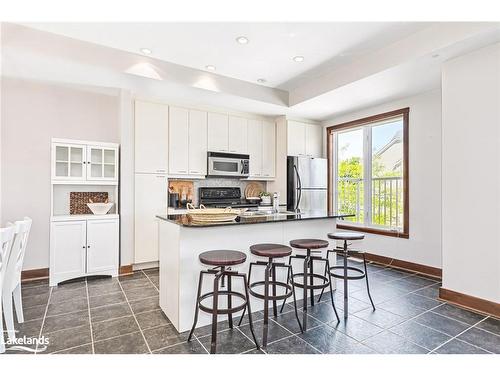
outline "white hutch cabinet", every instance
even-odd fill
[[[50,244],[50,286],[56,285],[63,281],[85,276],[102,275],[117,276],[119,267],[119,231],[118,198],[118,160],[119,144],[92,142],[76,140],[52,139],[52,162]],[[104,215],[80,214],[70,214],[70,192],[107,192],[109,201],[115,203],[109,213]]]

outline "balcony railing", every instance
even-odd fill
[[[400,177],[382,177],[371,179],[371,208],[368,212],[372,213],[368,224],[376,226],[381,226],[393,228],[402,228],[403,224],[403,179]],[[339,178],[337,186],[337,208],[339,212],[353,212],[357,215],[349,220],[360,223],[365,223],[364,217],[367,210],[365,210],[364,183],[363,179],[355,178]]]

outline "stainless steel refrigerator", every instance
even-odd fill
[[[311,212],[327,212],[327,159],[307,157],[301,157],[287,156],[287,209],[304,213]]]

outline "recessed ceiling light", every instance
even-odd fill
[[[260,79],[257,79],[257,82],[262,84],[267,82],[266,79],[262,78],[258,78]]]
[[[303,62],[304,60],[304,56],[295,56],[294,58],[293,56],[293,60],[296,62]]]
[[[212,65],[206,65],[205,68],[206,70],[211,71],[216,71],[216,67]]]
[[[249,43],[249,39],[247,37],[243,36],[240,36],[236,38],[236,41],[240,44],[247,44]]]
[[[142,48],[141,47],[140,52],[145,55],[149,55],[153,52],[150,49],[146,48]]]

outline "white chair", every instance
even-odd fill
[[[15,228],[11,226],[6,228],[0,228],[0,297],[2,296],[3,284],[5,277],[7,266],[11,251],[12,247],[12,242],[14,238]],[[0,303],[0,353],[4,353],[5,351],[4,333],[2,315],[2,307]]]
[[[26,216],[23,221],[17,221],[13,224],[11,224],[15,231],[15,237],[12,246],[12,250],[7,264],[3,288],[2,300],[3,304],[4,316],[8,332],[8,336],[11,340],[15,340],[15,329],[13,315],[12,299],[16,308],[17,321],[20,323],[24,322],[22,303],[21,286],[21,274],[26,247],[31,227],[32,220]]]

